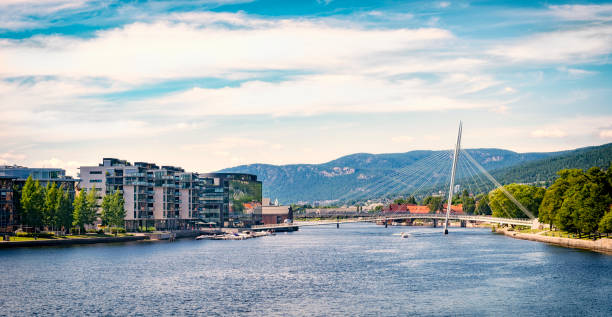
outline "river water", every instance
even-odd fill
[[[338,229],[334,226],[306,227],[297,232],[241,241],[210,241],[180,240],[176,242],[143,242],[122,244],[0,250],[0,315],[115,315],[198,315],[221,316],[245,315],[371,316],[423,315],[485,315],[612,316],[612,256],[586,251],[564,248],[492,234],[489,229],[453,228],[448,236],[442,235],[441,229],[414,227],[384,227],[371,224],[347,224]],[[403,230],[413,235],[403,240],[398,234]]]

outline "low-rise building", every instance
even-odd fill
[[[293,221],[293,211],[291,206],[262,206],[262,220],[263,224],[276,224],[283,223],[287,221]]]

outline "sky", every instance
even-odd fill
[[[203,0],[185,1],[1,0],[0,11],[0,164],[65,168],[69,174],[76,175],[78,166],[99,164],[104,156],[178,166],[190,171],[205,172],[243,164],[262,163],[274,164],[321,163],[352,153],[392,153],[423,149],[452,149],[460,119],[463,123],[463,146],[467,148],[502,148],[520,152],[557,151],[612,142],[612,2],[506,1],[359,1]]]

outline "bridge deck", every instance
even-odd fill
[[[392,215],[386,216],[362,217],[351,219],[342,219],[338,221],[332,219],[328,220],[310,221],[296,221],[290,224],[279,224],[267,225],[253,226],[252,229],[257,230],[265,230],[278,228],[302,226],[313,226],[334,224],[341,223],[377,222],[411,219],[445,219],[445,214],[406,214],[404,215]],[[504,224],[530,226],[533,224],[533,220],[529,219],[513,218],[500,218],[488,216],[464,215],[450,215],[448,220],[461,221],[472,221]]]

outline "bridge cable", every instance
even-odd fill
[[[469,154],[468,152],[465,152],[466,157],[477,167],[481,170],[485,176],[491,180],[517,207],[526,215],[531,219],[535,219],[535,216],[506,189],[489,173],[473,158]]]
[[[355,197],[358,197],[359,195],[371,193],[374,190],[378,191],[381,187],[385,188],[388,184],[388,180],[389,178],[392,182],[399,183],[398,179],[401,181],[406,178],[400,178],[400,173],[412,169],[414,171],[410,171],[408,175],[416,173],[419,169],[418,166],[426,164],[429,160],[433,160],[444,153],[435,153],[431,155],[420,160],[416,163],[398,170],[394,170],[393,172],[388,175],[385,175],[375,182],[367,185],[363,191],[359,192],[360,191],[355,192],[355,191],[346,193],[338,198],[337,200]]]

